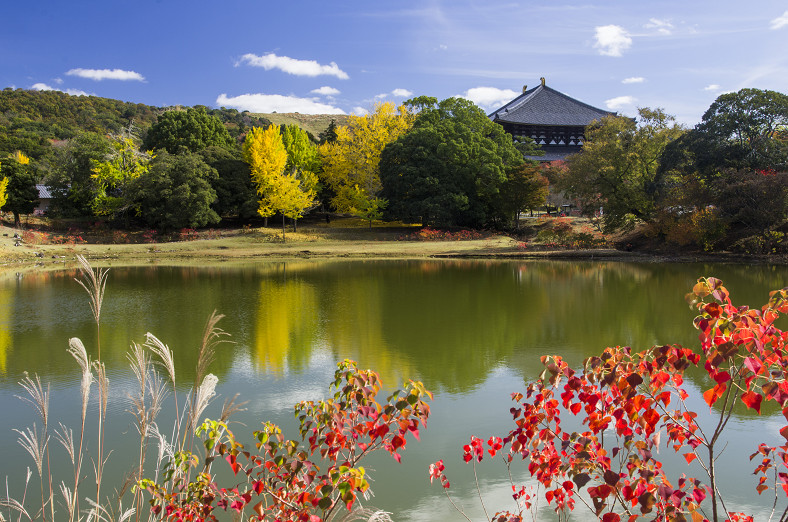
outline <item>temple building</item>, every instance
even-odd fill
[[[541,78],[541,84],[529,90],[524,85],[522,94],[489,115],[492,120],[500,125],[514,137],[521,136],[529,137],[545,151],[544,156],[533,156],[532,159],[544,162],[561,160],[569,155],[580,151],[585,140],[585,128],[592,122],[617,113],[603,110],[581,102],[551,88],[545,85],[545,78]]]

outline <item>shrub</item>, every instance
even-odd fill
[[[534,517],[541,499],[551,505],[561,519],[567,519],[579,501],[604,522],[632,521],[646,515],[657,521],[706,520],[754,520],[726,504],[714,464],[724,449],[722,434],[735,408],[748,408],[760,414],[764,402],[775,402],[788,419],[788,386],[785,379],[788,334],[773,326],[780,315],[788,313],[788,287],[771,293],[768,303],[760,309],[734,306],[721,280],[701,278],[686,298],[699,312],[693,323],[700,333],[700,351],[676,345],[656,346],[638,353],[627,347],[606,348],[601,355],[585,359],[581,370],[572,370],[560,356],[543,356],[544,372],[521,393],[512,393],[514,426],[508,433],[483,439],[474,437],[463,448],[463,461],[474,463],[500,454],[507,469],[516,510],[496,513],[494,522],[520,522],[529,514]],[[772,447],[755,441],[752,448],[726,448],[751,452],[758,494],[773,489],[773,514],[779,497],[788,497],[788,442]],[[689,409],[690,387],[684,387],[684,372],[691,368],[705,369],[709,378],[701,397],[712,410],[711,427],[700,428],[696,412]],[[667,446],[683,456],[687,463],[698,462],[704,479],[680,475],[670,480],[657,454],[664,436]],[[521,459],[539,486],[535,488],[514,483],[512,466]],[[430,479],[439,479],[448,497],[450,486],[442,459],[429,467]],[[565,418],[579,417],[584,427],[577,431],[566,429]],[[783,425],[778,433],[788,441],[788,425]],[[779,514],[784,521],[788,510]]]

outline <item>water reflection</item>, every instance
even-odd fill
[[[140,342],[149,330],[171,347],[183,392],[191,382],[204,323],[214,309],[227,316],[220,324],[236,344],[221,346],[210,370],[220,378],[219,392],[226,397],[238,392],[250,402],[249,411],[240,418],[252,431],[261,419],[292,424],[290,406],[298,400],[323,396],[336,361],[349,357],[379,372],[387,385],[396,387],[404,377],[418,379],[436,393],[433,417],[421,443],[407,449],[403,466],[378,474],[379,507],[417,519],[426,519],[412,510],[414,505],[433,505],[423,463],[451,457],[471,433],[484,434],[509,429],[509,395],[540,372],[539,355],[562,354],[572,365],[610,345],[629,345],[639,349],[662,343],[698,344],[691,322],[694,315],[682,298],[699,276],[713,275],[724,280],[736,304],[763,305],[770,290],[788,285],[786,267],[691,264],[639,264],[581,262],[419,261],[290,262],[268,263],[229,268],[169,267],[111,268],[102,315],[102,356],[111,375],[110,387],[118,401],[109,419],[120,438],[130,432],[123,395],[130,376],[125,356],[130,341]],[[74,270],[38,273],[0,280],[0,409],[15,422],[0,433],[0,459],[8,469],[23,469],[28,463],[11,429],[29,425],[31,417],[15,395],[20,393],[17,383],[25,370],[37,373],[59,390],[57,411],[68,423],[79,416],[75,413],[78,384],[78,368],[66,351],[69,337],[80,337],[95,358],[96,333],[87,297],[73,280]],[[764,416],[759,423],[741,422],[736,427],[744,441],[769,420]],[[694,386],[703,386],[701,374],[691,376]],[[739,420],[754,415],[751,411],[736,412]],[[381,492],[392,490],[398,494],[380,500]],[[376,464],[388,466],[386,458]]]

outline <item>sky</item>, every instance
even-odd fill
[[[718,95],[744,88],[768,89],[788,93],[788,5],[785,0],[653,0],[538,1],[458,0],[341,1],[201,0],[4,0],[0,6],[0,87],[63,91],[73,95],[92,95],[157,106],[181,105],[235,108],[241,111],[365,114],[381,101],[400,102],[420,94],[442,99],[454,96],[468,97],[488,113],[520,94],[524,86],[535,87],[543,76],[548,86],[593,106],[634,117],[639,107],[661,108],[687,126],[695,125]]]

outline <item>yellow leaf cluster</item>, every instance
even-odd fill
[[[337,194],[332,203],[339,212],[363,213],[363,207],[370,207],[362,201],[373,199],[379,194],[382,187],[379,174],[380,157],[384,147],[406,133],[412,127],[415,117],[405,106],[396,107],[392,102],[376,104],[374,112],[364,116],[350,116],[347,125],[337,128],[337,138],[335,142],[323,144],[320,148],[320,153],[323,164],[323,178]]]

